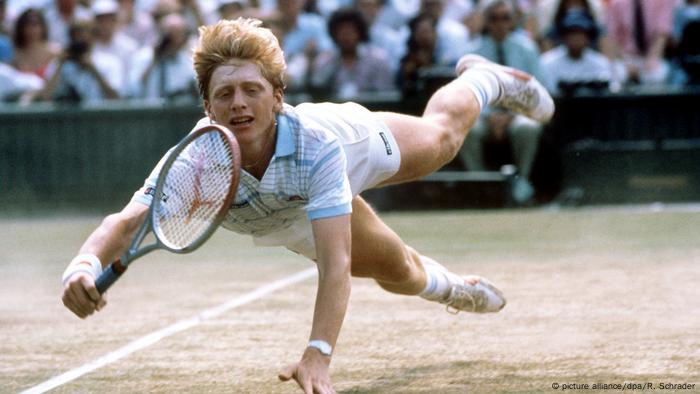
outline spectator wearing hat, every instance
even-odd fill
[[[538,0],[535,6],[534,15],[537,25],[538,30],[537,35],[541,50],[546,51],[551,49],[563,43],[560,35],[562,22],[569,11],[581,11],[589,14],[599,27],[603,20],[604,8],[603,0]],[[599,42],[592,42],[593,48],[600,49]],[[599,38],[603,37],[602,33]]]
[[[612,75],[611,63],[603,54],[595,50],[591,46],[598,36],[599,30],[592,17],[584,11],[573,10],[567,13],[560,24],[557,34],[562,40],[562,44],[544,53],[541,58],[542,67],[543,83],[550,93],[558,95],[570,95],[585,90],[592,90],[597,92],[608,90]]]
[[[95,22],[93,51],[96,56],[107,56],[111,55],[120,59],[124,75],[119,78],[125,82],[127,78],[126,73],[131,67],[130,60],[135,52],[138,48],[138,43],[122,32],[118,20],[119,5],[116,0],[95,0],[91,8]],[[126,85],[118,87],[122,96],[126,91]]]
[[[362,93],[390,90],[394,88],[393,75],[390,68],[385,66],[389,63],[387,54],[380,48],[374,46],[369,43],[369,30],[366,22],[361,13],[354,9],[347,8],[338,10],[332,13],[328,22],[328,30],[335,45],[334,50],[319,55],[314,63],[311,79],[311,86],[339,99],[350,99]]]

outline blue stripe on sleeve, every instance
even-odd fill
[[[326,164],[330,160],[336,158],[339,154],[341,149],[340,146],[335,146],[331,151],[322,158],[316,162],[314,166],[310,169],[310,177],[313,178],[316,172]]]
[[[349,202],[337,206],[308,211],[307,215],[310,220],[313,220],[338,216],[349,214],[352,212],[351,202]]]

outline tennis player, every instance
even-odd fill
[[[235,135],[241,148],[243,171],[235,200],[222,226],[237,233],[251,235],[257,245],[281,245],[316,262],[320,276],[309,343],[300,360],[279,373],[280,380],[294,379],[305,393],[333,393],[328,365],[346,313],[352,276],[372,278],[388,292],[417,296],[447,305],[448,310],[482,313],[501,311],[506,301],[501,291],[483,277],[458,275],[408,246],[376,214],[358,194],[371,188],[412,181],[436,171],[454,158],[481,109],[490,104],[502,105],[540,121],[550,120],[555,106],[544,88],[531,76],[470,54],[462,58],[456,67],[458,77],[434,93],[421,117],[387,112],[374,113],[357,104],[307,103],[293,107],[283,103],[285,62],[281,48],[273,34],[255,19],[238,19],[200,28],[199,42],[192,59],[207,116],[196,125],[215,123],[228,127]],[[106,305],[93,284],[104,266],[122,254],[147,214],[158,172],[157,167],[123,210],[104,219],[103,223],[91,234],[65,272],[63,302],[75,315],[84,318]]]

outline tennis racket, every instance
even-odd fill
[[[240,149],[234,136],[227,128],[217,125],[207,125],[197,129],[189,134],[173,148],[165,160],[158,175],[152,200],[147,217],[137,232],[126,252],[117,260],[111,263],[96,280],[96,287],[100,294],[104,293],[126,270],[129,264],[136,259],[156,249],[163,249],[176,253],[189,253],[201,246],[213,233],[224,218],[235,196],[239,180],[240,166]],[[144,240],[151,231],[155,237],[155,242],[141,246]]]

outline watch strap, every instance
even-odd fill
[[[325,341],[321,340],[310,340],[307,346],[307,347],[311,347],[316,349],[322,354],[330,357],[332,354],[332,350],[333,350],[331,345]]]

